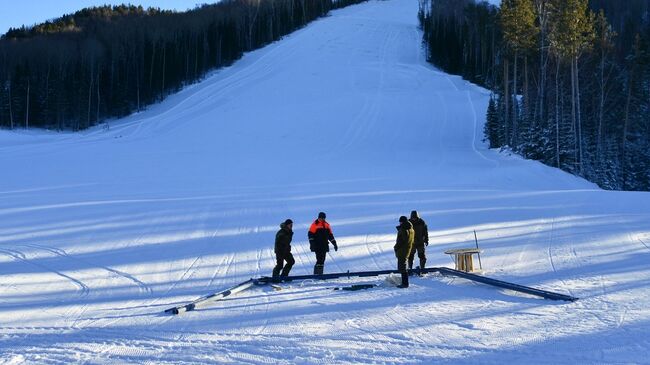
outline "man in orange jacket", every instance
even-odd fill
[[[331,242],[336,252],[338,247],[330,226],[325,220],[326,215],[323,211],[318,214],[318,219],[313,222],[308,233],[308,237],[310,244],[310,250],[316,254],[316,263],[314,267],[314,275],[323,275],[326,256],[327,252],[329,252],[329,242]]]

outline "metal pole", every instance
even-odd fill
[[[481,271],[482,269],[482,265],[481,261],[479,245],[478,243],[476,231],[474,229],[474,233],[475,239],[476,247],[479,252],[477,253],[479,261]]]

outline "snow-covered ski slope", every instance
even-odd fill
[[[650,194],[607,191],[551,167],[488,150],[481,139],[488,92],[431,68],[424,60],[416,18],[417,0],[373,1],[339,10],[275,44],[247,55],[240,61],[142,113],[112,123],[109,132],[100,128],[79,134],[0,131],[0,363],[316,363],[611,364],[650,363]],[[260,286],[227,300],[178,316],[162,315],[164,309],[260,275],[269,275],[274,264],[273,243],[278,224],[290,216],[296,223],[293,250],[297,262],[292,274],[310,274],[315,260],[306,242],[306,229],[319,211],[326,211],[341,249],[328,255],[325,272],[394,269],[393,249],[397,217],[419,209],[430,228],[429,266],[454,266],[443,250],[473,246],[474,228],[482,245],[484,273],[488,276],[577,296],[576,303],[555,302],[524,296],[463,280],[434,275],[413,279],[407,291],[384,285],[358,292],[334,291],[330,288],[355,283],[384,283],[382,278],[344,279],[333,282],[295,282],[278,291]]]

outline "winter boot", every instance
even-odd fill
[[[400,288],[408,288],[409,286],[408,275],[409,277],[408,273],[401,273],[401,274],[402,283],[396,287]]]
[[[324,269],[324,265],[318,264],[317,263],[314,267],[314,275],[323,275]]]

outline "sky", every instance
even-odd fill
[[[93,6],[98,6],[106,4],[116,5],[124,3],[129,3],[146,7],[154,6],[165,9],[184,10],[195,7],[198,4],[209,3],[214,2],[209,0],[102,0],[63,0],[59,1],[47,0],[24,0],[20,1],[8,0],[0,0],[0,34],[5,34],[10,27],[19,27],[23,25],[32,25],[40,23],[50,19],[59,17],[65,14],[72,13],[83,8]]]

